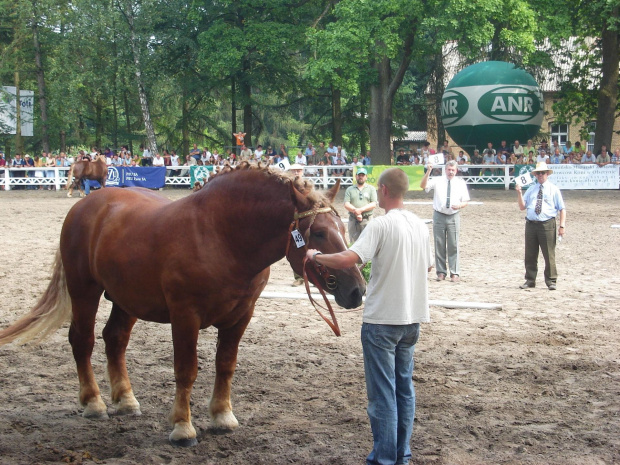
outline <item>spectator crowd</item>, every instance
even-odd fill
[[[164,150],[160,153],[152,154],[149,149],[141,146],[139,154],[132,154],[127,145],[116,151],[106,147],[103,151],[94,147],[87,151],[81,150],[75,156],[70,153],[60,152],[56,154],[44,152],[35,156],[16,154],[11,160],[0,151],[0,167],[29,168],[34,170],[17,170],[10,175],[14,177],[54,177],[54,171],[44,169],[52,167],[68,167],[76,161],[84,159],[93,160],[103,155],[108,166],[161,166],[165,167],[235,165],[243,161],[250,161],[277,164],[286,159],[292,164],[304,166],[332,166],[330,176],[352,175],[352,166],[372,165],[370,149],[364,154],[349,156],[343,147],[332,142],[326,144],[322,141],[316,146],[310,141],[307,146],[291,150],[281,143],[279,147],[258,145],[253,149],[245,145],[242,138],[237,137],[239,146],[219,153],[217,148],[199,147],[195,143],[186,158],[178,155],[175,150]],[[612,153],[604,144],[596,154],[579,142],[560,144],[554,139],[550,147],[545,139],[536,145],[529,139],[524,146],[517,140],[510,146],[504,140],[496,149],[490,141],[484,150],[475,149],[471,157],[462,150],[455,152],[447,140],[435,150],[426,141],[421,149],[391,151],[391,165],[428,165],[430,155],[444,154],[444,163],[454,160],[458,166],[458,175],[477,175],[486,173],[484,168],[468,168],[468,165],[513,165],[518,164],[535,165],[541,162],[549,164],[595,164],[602,166],[609,164],[620,164],[620,147]],[[187,169],[170,170],[172,176],[186,175]]]

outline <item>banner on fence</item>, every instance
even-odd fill
[[[421,165],[415,165],[413,166],[399,166],[397,167],[406,173],[409,179],[409,190],[412,191],[416,190],[418,191],[422,190],[420,187],[420,183],[424,175],[424,167]],[[385,170],[394,167],[387,165],[367,165],[363,167],[367,170],[367,181],[371,186],[377,187],[377,183],[380,175]],[[357,173],[357,166],[355,170]]]
[[[595,164],[584,164],[580,165],[562,164],[548,166],[554,171],[549,180],[554,184],[561,189],[571,190],[600,189],[618,189],[620,180],[619,173],[619,169],[617,165],[607,165],[600,167]],[[515,165],[514,176],[516,177],[534,169],[536,165]]]
[[[108,169],[108,178],[106,182],[106,186],[123,187],[143,187],[153,189],[163,188],[165,184],[166,168],[162,167],[116,167],[110,166]],[[91,181],[91,186],[94,186],[96,182]]]
[[[190,169],[190,186],[194,186],[195,182],[204,183],[210,176],[213,171],[214,167],[213,165],[207,165],[203,166],[193,165]]]

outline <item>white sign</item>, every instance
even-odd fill
[[[569,165],[570,164],[554,164],[549,166],[554,172],[549,178],[551,182],[561,189],[618,189],[620,178],[618,165],[611,164],[600,167],[595,164]]]
[[[284,157],[277,165],[280,169],[284,171],[288,171],[290,168],[290,163],[287,157]]]
[[[444,156],[443,152],[436,154],[432,154],[428,156],[428,163],[434,165],[443,165],[444,163]]]
[[[16,135],[16,87],[10,86],[0,87],[0,133]],[[34,98],[34,91],[20,90],[20,104],[21,136],[33,136],[33,120]]]
[[[526,172],[519,175],[514,178],[516,184],[522,187],[529,184],[533,182],[534,180],[531,175],[530,172]]]

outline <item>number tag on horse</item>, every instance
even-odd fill
[[[516,184],[523,187],[524,186],[529,184],[533,182],[533,179],[530,173],[531,172],[527,172],[519,175],[514,178]]]
[[[298,248],[304,247],[305,246],[305,242],[302,235],[301,234],[298,230],[293,230],[291,233],[297,247]]]

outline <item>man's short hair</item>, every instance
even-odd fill
[[[446,168],[450,166],[454,166],[454,167],[458,166],[458,164],[455,160],[451,160],[447,162],[445,166],[446,166]]]
[[[388,189],[390,198],[403,197],[409,188],[409,180],[404,171],[398,168],[391,168],[382,172],[378,181],[378,185],[385,185]]]

